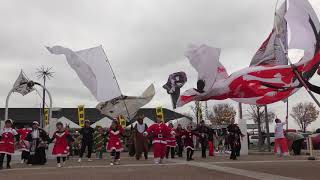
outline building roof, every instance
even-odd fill
[[[9,118],[13,120],[16,124],[29,124],[40,119],[40,115],[41,109],[39,108],[9,108],[8,114]],[[52,117],[60,119],[58,118],[64,117],[78,124],[78,109],[76,108],[53,108]],[[100,111],[95,108],[85,108],[85,119],[86,119],[90,120],[92,124],[93,123],[98,121],[106,116],[100,113]],[[166,122],[175,119],[185,117],[187,117],[179,113],[177,113],[168,109],[163,108],[164,118]],[[156,118],[156,112],[155,108],[142,108],[136,113],[139,114],[144,114],[144,116],[150,118],[148,119],[155,120]],[[0,120],[4,120],[5,108],[0,108]],[[132,122],[137,117],[133,117],[131,121]]]

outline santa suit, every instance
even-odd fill
[[[20,142],[19,140],[20,150],[23,151],[29,152],[30,150],[30,144],[29,142],[25,140],[27,136],[32,130],[31,128],[20,128],[22,129],[18,129],[17,132],[20,136]]]
[[[182,134],[182,138],[184,139],[184,143],[185,149],[189,149],[194,150],[194,143],[193,141],[194,137],[198,136],[194,133],[194,132],[186,130],[186,132],[185,130]]]
[[[107,148],[106,148],[108,152],[112,152],[114,149],[116,152],[120,152],[124,150],[123,149],[121,141],[121,135],[122,135],[124,130],[123,129],[121,126],[119,126],[115,129],[117,130],[110,129],[109,132],[109,139],[107,144]]]
[[[51,143],[55,138],[55,142],[52,153],[54,156],[61,157],[67,157],[69,153],[70,148],[69,145],[69,139],[71,139],[71,135],[66,131],[61,131],[63,132],[56,131],[53,136],[51,140]]]
[[[167,139],[167,145],[165,146],[170,147],[174,147],[175,149],[176,145],[176,139],[175,135],[170,134],[170,135]],[[170,131],[174,131],[172,128]]]
[[[0,133],[1,138],[0,143],[0,154],[6,154],[10,155],[14,154],[14,137],[18,134],[16,130],[12,128],[3,128],[3,129]]]
[[[168,126],[161,122],[162,123],[157,123],[152,125],[147,129],[146,134],[149,134],[153,139],[152,143],[153,145],[154,157],[156,162],[160,161],[160,159],[162,159],[165,157],[167,141],[167,138],[171,136],[171,130]]]
[[[285,156],[289,154],[287,143],[287,139],[285,138],[284,133],[283,127],[286,123],[284,122],[282,123],[276,123],[275,128],[275,138],[274,149],[274,153],[280,155],[285,155]]]

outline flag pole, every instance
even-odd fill
[[[122,93],[120,86],[116,78],[115,74],[111,65],[109,61],[108,62],[108,58],[101,44],[100,47],[101,47],[104,54],[106,58],[106,62],[108,63],[113,74],[113,78],[114,78],[116,82],[118,87],[121,94],[121,98],[125,97],[124,96]],[[125,105],[126,111],[130,122],[131,119],[130,114],[127,107],[125,100],[123,98],[124,107]]]
[[[313,94],[305,83],[304,81],[297,70],[294,64],[293,64],[288,56],[288,52],[286,48],[285,48],[283,43],[279,37],[279,36],[276,37],[280,39],[279,40],[280,46],[285,55],[285,56],[288,61],[288,62],[297,78],[300,83],[301,84],[302,84],[307,91],[308,93],[314,101],[318,106],[319,108],[320,106],[320,105],[319,101],[315,98],[314,94]],[[274,24],[277,35],[280,35],[279,30],[276,23],[276,20],[274,20]],[[275,18],[277,15],[277,7],[279,0],[277,0],[275,11]],[[285,1],[286,9],[287,11],[287,0]],[[285,43],[288,44],[288,42]]]

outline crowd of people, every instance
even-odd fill
[[[34,121],[31,128],[26,127],[18,129],[14,129],[12,120],[5,120],[5,126],[0,134],[0,169],[3,169],[3,164],[5,156],[7,157],[7,168],[10,168],[11,157],[18,148],[21,152],[21,163],[25,163],[31,165],[44,165],[47,161],[46,151],[51,143],[53,144],[52,155],[56,157],[57,167],[63,167],[69,156],[79,155],[78,163],[81,163],[85,153],[88,161],[92,161],[92,152],[96,153],[97,158],[102,159],[104,151],[110,153],[110,165],[118,165],[120,162],[120,155],[126,145],[129,147],[129,155],[134,157],[139,161],[141,158],[148,159],[148,153],[152,146],[154,161],[157,164],[163,163],[165,158],[183,157],[184,152],[186,152],[186,161],[192,161],[196,142],[199,142],[201,149],[201,158],[207,158],[207,148],[209,148],[209,156],[214,156],[214,149],[222,150],[221,145],[229,145],[225,147],[230,147],[231,153],[230,159],[236,160],[240,153],[241,143],[240,139],[244,136],[236,124],[232,123],[228,126],[227,131],[217,132],[205,125],[204,121],[201,121],[199,125],[193,128],[190,123],[185,129],[179,124],[175,129],[172,124],[167,125],[163,122],[161,117],[156,117],[156,123],[148,127],[143,121],[144,115],[139,115],[135,124],[131,126],[130,132],[126,132],[122,127],[117,120],[113,121],[110,127],[106,130],[101,127],[94,128],[90,127],[90,121],[86,120],[83,128],[73,133],[59,121],[56,125],[56,130],[50,138],[48,133],[39,127],[39,123]],[[218,142],[215,149],[214,140]]]

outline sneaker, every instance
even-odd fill
[[[78,160],[78,163],[81,163],[82,159],[80,157]]]
[[[119,165],[120,164],[120,160],[116,160],[118,161],[115,161],[115,165]]]
[[[88,162],[92,162],[92,158],[91,160],[89,157]]]
[[[62,166],[65,166],[66,162],[64,161],[62,164]]]
[[[61,163],[58,163],[57,166],[59,168],[61,168],[62,167]]]
[[[114,164],[115,163],[111,162],[110,165],[113,166]]]
[[[25,160],[21,160],[21,162],[19,163],[24,164],[25,162]]]

